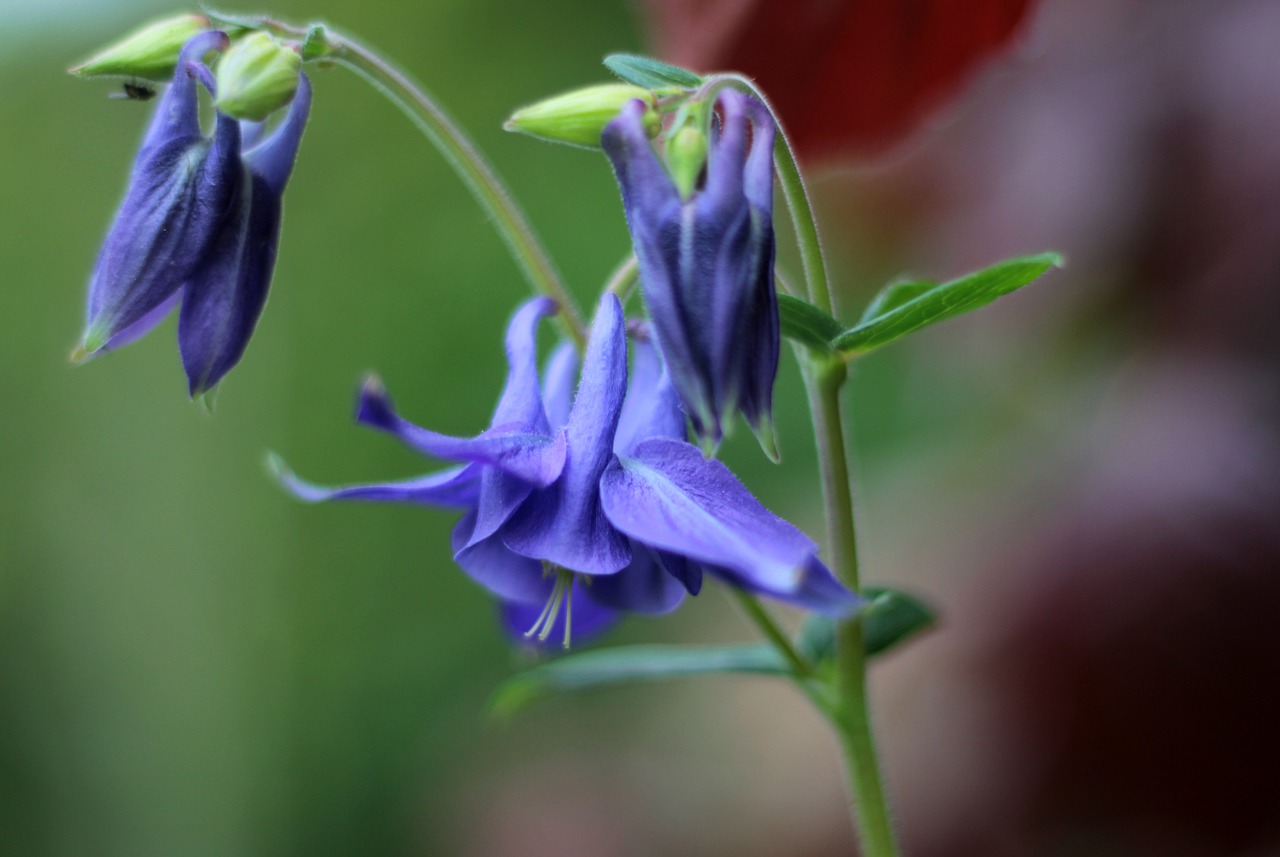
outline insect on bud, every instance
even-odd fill
[[[296,50],[277,41],[267,33],[255,32],[234,43],[221,59],[216,69],[217,93],[214,104],[218,110],[237,119],[260,121],[291,102],[298,88],[302,59]]]
[[[645,131],[651,139],[660,131],[661,119],[656,110],[657,100],[655,94],[647,89],[626,84],[603,84],[567,92],[515,111],[503,126],[506,130],[527,134],[544,140],[591,148],[600,148],[600,137],[605,125],[615,118],[623,106],[632,100],[641,99],[649,108],[645,113]]]
[[[103,50],[87,61],[68,70],[81,78],[104,77],[127,77],[165,83],[172,77],[181,49],[192,37],[210,28],[210,20],[202,16],[188,14],[155,22],[143,27],[115,44]]]

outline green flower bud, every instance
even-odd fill
[[[544,140],[591,148],[599,148],[601,134],[606,124],[615,118],[626,103],[635,99],[643,100],[650,109],[645,112],[645,130],[651,138],[660,131],[661,119],[656,109],[658,99],[650,90],[627,84],[603,84],[567,92],[515,111],[504,125],[504,129],[530,135]]]
[[[143,27],[115,44],[103,50],[87,61],[69,70],[72,74],[85,78],[108,76],[136,78],[166,83],[172,78],[181,49],[195,35],[210,28],[210,20],[202,16],[189,14],[156,22]]]
[[[708,151],[707,135],[694,123],[687,123],[678,128],[667,141],[665,151],[668,170],[683,199],[688,199],[697,186],[698,179],[706,162]]]
[[[298,88],[302,59],[296,50],[279,42],[267,33],[258,31],[234,43],[221,59],[216,69],[217,91],[214,107],[233,118],[262,121],[273,112],[291,102]]]

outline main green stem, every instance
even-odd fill
[[[867,689],[866,655],[861,617],[841,622],[837,629],[837,700],[833,718],[843,751],[850,784],[851,806],[866,857],[895,857],[898,853],[871,727]],[[855,592],[859,590],[859,572],[852,491],[839,395],[847,374],[847,366],[836,357],[810,364],[805,374],[815,426],[822,481],[831,562],[838,577]]]
[[[433,143],[463,180],[490,217],[534,290],[553,298],[561,308],[560,320],[581,350],[585,348],[586,336],[581,314],[528,220],[502,181],[481,153],[429,94],[402,72],[350,38],[329,30],[331,52],[327,58],[350,68],[396,104]]]

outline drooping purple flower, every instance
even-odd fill
[[[726,421],[740,409],[770,455],[776,457],[772,432],[772,388],[779,362],[780,332],[774,277],[775,240],[772,222],[774,124],[766,108],[754,99],[734,91],[725,91],[717,99],[722,118],[712,141],[705,169],[705,180],[685,199],[651,145],[644,129],[645,104],[633,100],[604,130],[601,143],[615,170],[640,270],[641,287],[662,354],[698,435],[713,445],[722,438]]]
[[[136,160],[126,195],[103,244],[89,284],[86,330],[79,350],[83,357],[124,346],[146,334],[180,301],[179,345],[192,397],[213,388],[242,356],[265,302],[273,268],[280,226],[281,198],[294,163],[310,106],[310,85],[305,75],[300,76],[298,91],[285,117],[271,135],[257,143],[260,128],[217,112],[212,137],[203,136],[199,127],[197,81],[213,92],[213,76],[199,60],[210,51],[226,49],[227,35],[211,30],[194,37],[183,49],[171,83],[161,98]]]
[[[401,419],[379,383],[366,384],[360,395],[357,420],[389,432],[426,455],[460,462],[462,466],[418,479],[336,488],[313,486],[277,465],[282,484],[303,500],[374,500],[454,507],[464,511],[452,534],[455,560],[471,577],[501,598],[507,629],[539,638],[603,630],[623,611],[657,614],[676,608],[686,591],[696,595],[707,572],[740,587],[836,616],[853,610],[859,603],[817,559],[817,547],[794,527],[767,511],[727,469],[685,441],[685,421],[678,395],[653,346],[638,342],[628,385],[626,330],[621,307],[614,295],[605,295],[597,312],[575,396],[571,394],[578,363],[572,345],[562,345],[553,355],[542,383],[537,371],[535,339],[540,320],[555,310],[548,298],[533,299],[516,313],[507,331],[508,379],[488,430],[474,438],[450,438]]]

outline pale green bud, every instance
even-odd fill
[[[87,61],[69,70],[72,74],[85,78],[108,76],[136,78],[166,83],[172,78],[181,49],[194,36],[210,28],[210,20],[202,16],[189,14],[155,22],[143,27],[115,44],[103,50]]]
[[[262,121],[275,111],[291,102],[298,88],[302,59],[296,50],[279,42],[267,33],[258,31],[234,43],[222,57],[216,69],[217,93],[214,106],[222,112],[238,119]]]
[[[645,129],[650,137],[656,136],[661,126],[661,119],[656,110],[657,98],[650,90],[627,84],[602,84],[568,92],[517,110],[504,124],[504,129],[530,135],[544,140],[591,148],[599,148],[601,134],[605,126],[617,116],[624,105],[635,98],[644,101],[650,109],[645,112]]]
[[[707,136],[696,124],[690,123],[679,127],[666,143],[665,151],[668,170],[682,197],[688,199],[696,187],[699,177],[706,162],[708,150]]]

